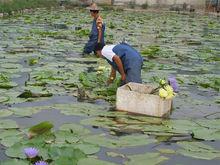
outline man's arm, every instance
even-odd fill
[[[97,18],[96,25],[97,23],[98,35],[98,41],[96,42],[101,43],[102,35],[102,31],[103,21],[101,17],[100,16]]]
[[[123,65],[121,59],[118,57],[120,56],[114,55],[112,59],[113,59],[113,60],[116,64],[118,68],[119,72],[121,75],[121,80],[124,81],[125,81],[126,77]]]
[[[98,30],[98,43],[101,43],[102,35],[102,27],[99,27]]]

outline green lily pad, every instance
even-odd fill
[[[29,90],[26,90],[19,95],[16,97],[25,98],[33,98],[46,97],[50,97],[54,94],[46,92],[40,93],[35,93]]]
[[[1,64],[2,69],[3,68],[10,69],[15,69],[20,68],[18,69],[22,68],[22,65],[21,64],[17,64],[7,63],[8,64],[4,63],[6,64]]]
[[[119,153],[111,152],[106,152],[107,155],[111,157],[118,157],[125,158],[125,155]]]
[[[23,149],[25,148],[22,143],[17,143],[15,144],[9,148],[6,149],[5,154],[9,157],[19,158],[23,159],[26,158],[25,153],[24,155]]]
[[[196,120],[196,123],[206,128],[208,127],[208,128],[212,129],[216,129],[220,130],[220,124],[219,126],[220,120],[220,119],[214,119],[212,120]]]
[[[85,119],[80,121],[80,124],[87,125],[98,126],[104,128],[110,128],[116,124],[116,122],[108,118],[104,117],[97,117],[95,118],[91,118]]]
[[[78,137],[73,133],[72,133],[69,131],[63,131],[59,130],[61,131],[56,131],[55,134],[56,139],[55,143],[77,143],[79,141],[79,137]]]
[[[79,165],[117,165],[114,163],[112,163],[105,161],[93,158],[87,158],[83,159],[80,159],[78,163],[76,164]]]
[[[159,149],[155,149],[158,150],[160,153],[165,154],[175,154],[176,152],[174,150],[165,148],[157,148]]]
[[[79,136],[85,135],[90,133],[90,131],[82,126],[83,125],[80,125],[72,123],[65,123],[67,124],[62,124],[64,125],[60,126],[60,130],[69,131],[76,135],[81,135]]]
[[[14,164],[19,165],[29,165],[29,162],[25,160],[12,159],[12,160],[1,161],[0,164],[3,165],[10,165]]]
[[[86,143],[80,143],[82,144],[78,144],[74,145],[74,148],[77,148],[84,152],[86,155],[91,155],[96,153],[100,151],[100,147],[97,145]]]
[[[183,148],[184,149],[177,150],[177,152],[185,156],[191,157],[199,159],[203,159],[210,160],[220,157],[220,151],[219,151],[215,149],[210,146],[204,144],[200,142],[178,142],[177,144]]]
[[[2,130],[0,134],[0,139],[3,139],[7,137],[8,136],[18,136],[23,133],[21,133],[21,132],[16,129],[9,129],[5,130]]]
[[[161,155],[158,153],[147,153],[145,154],[134,155],[128,156],[129,161],[127,161],[126,160],[125,165],[135,165],[133,164],[140,165],[146,165],[146,161],[148,165],[156,165],[164,161],[168,160],[168,158],[163,156],[159,156]]]
[[[0,129],[3,128],[4,129],[17,128],[18,128],[18,126],[16,122],[13,120],[8,119],[4,120],[0,120]]]
[[[34,114],[38,113],[43,110],[50,110],[51,108],[51,106],[34,106],[32,107],[18,107],[10,108],[10,109],[15,115],[20,116],[30,116]]]
[[[20,136],[6,136],[8,137],[4,137],[1,142],[1,144],[7,147],[9,147],[20,141],[22,141],[20,140],[24,137]]]
[[[53,124],[52,123],[48,121],[45,121],[40,123],[36,125],[35,125],[30,128],[29,127],[28,133],[29,137],[37,136],[38,135],[42,135],[42,134],[50,132],[53,127]]]
[[[0,103],[7,102],[10,98],[11,97],[5,96],[0,96]]]
[[[106,106],[102,106],[88,103],[76,103],[74,104],[57,104],[53,105],[53,108],[56,109],[60,110],[61,112],[62,113],[66,115],[74,115],[81,116],[96,115],[100,114],[103,110],[104,111],[110,107]]]
[[[71,147],[50,147],[48,152],[49,152],[50,157],[54,160],[58,159],[58,161],[60,157],[64,157],[71,158],[73,160],[79,161],[78,160],[86,157],[86,156],[82,151],[78,149],[74,149]]]
[[[211,140],[209,141],[214,140],[220,140],[220,130],[215,129],[211,129],[203,128],[202,129],[194,130],[193,133],[193,138],[197,139],[206,140]]]
[[[177,151],[178,153],[185,156],[194,158],[199,159],[211,160],[217,158],[219,158],[220,157],[220,153],[213,153],[207,152],[209,153],[205,152],[197,152],[185,150],[180,149],[180,150]]]
[[[0,111],[0,118],[9,116],[13,114],[14,113],[8,110],[3,110],[5,109],[1,110]]]
[[[146,135],[129,135],[118,138],[111,139],[106,137],[103,135],[91,135],[93,136],[89,136],[83,139],[83,141],[93,144],[94,144],[105,147],[110,148],[122,148],[135,146],[146,145],[154,142],[156,141],[152,139],[148,139],[148,136]]]
[[[0,82],[0,88],[7,89],[9,89],[17,86],[17,84],[13,82]]]
[[[51,165],[59,165],[63,164],[68,165],[77,165],[78,164],[76,159],[72,158],[73,157],[60,156],[52,162]]]
[[[202,127],[200,126],[196,123],[192,121],[188,120],[166,120],[168,121],[164,121],[163,124],[169,128],[179,131],[183,132],[187,132],[185,133],[189,132],[189,133],[193,131],[191,130],[199,129]]]

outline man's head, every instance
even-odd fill
[[[97,5],[96,3],[92,3],[88,8],[87,6],[88,11],[89,9],[90,11],[91,16],[96,17],[94,16],[98,15],[100,9]]]
[[[95,47],[95,51],[98,57],[102,57],[102,53],[101,52],[103,48],[105,45],[101,43],[97,43]]]
[[[90,13],[92,17],[96,18],[99,12],[98,10],[90,10]]]

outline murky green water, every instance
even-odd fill
[[[0,121],[11,119],[17,122],[19,130],[23,130],[42,121],[51,121],[54,125],[54,131],[59,130],[64,123],[74,123],[82,125],[92,132],[86,137],[81,137],[84,141],[99,146],[101,151],[94,153],[99,159],[119,164],[133,163],[135,161],[141,164],[148,164],[145,159],[128,157],[134,155],[155,152],[167,158],[159,164],[165,165],[190,164],[200,165],[205,164],[215,165],[219,164],[220,146],[220,130],[219,126],[220,122],[219,90],[220,86],[220,67],[219,63],[220,53],[220,18],[209,16],[190,14],[136,12],[128,11],[101,11],[106,23],[106,43],[116,43],[124,40],[128,42],[141,52],[145,52],[156,45],[159,49],[148,57],[142,53],[145,59],[143,68],[142,77],[144,82],[156,84],[155,79],[175,75],[180,83],[180,91],[174,99],[172,115],[168,121],[110,111],[114,105],[110,98],[104,97],[98,97],[90,92],[86,98],[76,98],[79,93],[77,86],[81,85],[78,74],[85,72],[93,73],[99,65],[109,66],[103,61],[94,57],[81,58],[82,49],[87,39],[91,24],[91,19],[87,10],[54,10],[48,11],[40,9],[32,13],[0,20],[0,73],[9,78],[12,88],[6,89],[1,88]],[[138,136],[146,135],[146,141],[136,145],[135,140],[127,139],[127,144],[108,145],[109,141],[99,139],[100,144],[92,140],[92,135],[99,135],[104,134],[106,139],[115,139],[132,135]],[[197,140],[214,148],[205,150],[191,149],[190,153],[180,150],[183,141],[195,142]],[[30,90],[35,93],[51,93],[53,97],[27,98],[17,98],[25,90]],[[2,146],[6,144],[1,137],[0,160],[11,159],[3,153],[14,144]],[[160,148],[173,150],[170,154],[158,151]],[[4,125],[0,124],[0,131],[9,130]],[[216,155],[213,157],[204,157],[210,153]],[[34,64],[30,64],[30,60],[37,60]],[[197,130],[204,129],[204,135]],[[195,156],[193,152],[203,153]],[[96,88],[102,88],[98,84]],[[152,158],[154,163],[158,161]],[[147,143],[147,139],[152,142]],[[113,156],[112,152],[117,154]]]

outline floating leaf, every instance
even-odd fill
[[[19,134],[23,134],[21,132],[16,129],[9,129],[5,130],[2,130],[0,133],[0,139],[3,139],[7,137],[8,136],[16,136],[14,137],[21,135]]]
[[[1,110],[0,111],[0,119],[2,117],[6,117],[12,115],[14,113],[8,110],[3,110],[5,109]]]
[[[146,165],[146,161],[148,165],[156,165],[166,160],[168,160],[168,158],[163,156],[159,156],[161,155],[158,153],[148,153],[144,154],[134,155],[128,156],[129,161],[127,161],[126,160],[125,165]]]
[[[0,129],[3,128],[4,129],[17,128],[18,128],[18,126],[14,120],[7,119],[5,120],[0,120]]]
[[[26,155],[22,152],[25,147],[24,147],[22,143],[18,143],[14,144],[14,145],[7,149],[6,150],[5,154],[9,157],[19,158],[24,159],[26,158]]]
[[[64,157],[69,158],[72,160],[78,161],[78,160],[86,157],[86,156],[82,151],[78,149],[74,149],[71,147],[50,147],[48,152],[49,152],[50,157],[54,160],[57,160],[58,158],[58,161],[60,157]]]
[[[220,140],[220,130],[214,129],[201,128],[201,129],[194,130],[193,133],[193,138],[197,139],[206,140],[211,140],[209,141],[214,140]]]
[[[38,63],[38,59],[34,58],[30,58],[32,59],[29,59],[29,64],[30,66],[34,65]]]
[[[84,159],[80,159],[77,165],[116,165],[116,164],[101,160],[93,158],[86,158]]]
[[[43,122],[42,122],[36,125],[31,127],[28,131],[29,136],[30,138],[34,136],[41,135],[45,133],[46,133],[50,132],[53,127],[53,124],[51,122],[47,121]]]
[[[118,157],[125,158],[125,155],[119,153],[111,152],[106,152],[107,155],[111,157]]]
[[[72,123],[66,123],[68,124],[64,124],[60,127],[60,131],[61,130],[69,131],[76,135],[81,135],[79,136],[88,134],[91,132],[89,130],[80,125]]]
[[[17,96],[17,97],[24,98],[31,98],[46,97],[50,97],[54,94],[50,93],[34,93],[29,90],[25,90],[24,92]]]
[[[84,152],[85,154],[89,155],[94,154],[100,151],[100,147],[97,145],[86,143],[81,143],[83,144],[78,144],[74,145],[74,148],[77,148]]]
[[[24,137],[20,136],[9,136],[5,137],[3,140],[2,138],[1,144],[4,146],[9,147],[20,141],[22,141],[20,140]]]
[[[177,151],[179,153],[185,156],[191,157],[199,159],[203,159],[210,160],[220,157],[220,151],[216,150],[210,146],[204,144],[200,142],[178,142],[177,144],[183,148],[184,148]]]
[[[10,98],[11,97],[5,96],[0,96],[0,103],[7,102]]]
[[[55,143],[77,143],[79,141],[79,137],[78,137],[73,133],[72,133],[69,131],[56,131],[55,134],[56,139]]]
[[[159,149],[155,149],[158,150],[160,153],[165,154],[175,154],[176,152],[174,150],[165,148],[157,148]]]
[[[190,157],[198,159],[212,160],[213,159],[218,158],[220,157],[220,153],[216,154],[218,153],[213,153],[207,152],[209,153],[205,152],[197,152],[185,150],[180,149],[180,150],[177,151],[178,153],[188,157]]]
[[[3,82],[1,83],[0,81],[0,88],[7,89],[9,89],[17,86],[17,84],[13,82]]]
[[[52,162],[52,165],[59,165],[63,164],[68,165],[77,165],[78,164],[76,159],[72,158],[73,157],[60,156]]]
[[[1,161],[0,164],[3,165],[14,165],[12,164],[21,165],[29,165],[29,162],[24,160],[13,159],[11,160]]]
[[[155,142],[155,140],[151,139],[150,138],[149,140],[147,135],[129,135],[121,137],[116,139],[112,139],[108,138],[103,135],[91,135],[93,136],[89,136],[83,139],[86,142],[109,148],[120,148],[136,146],[145,145]]]

